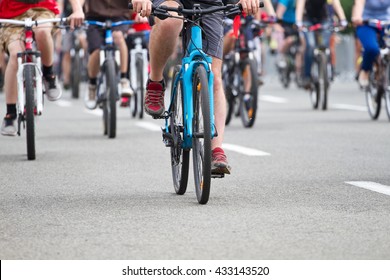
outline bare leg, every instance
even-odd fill
[[[212,69],[214,76],[214,102],[215,124],[218,133],[217,137],[213,138],[211,145],[213,149],[217,147],[221,147],[222,145],[224,135],[226,115],[226,101],[222,83],[221,71],[222,67],[222,60],[217,58],[213,57],[212,64]]]
[[[98,49],[94,51],[89,55],[88,64],[88,77],[91,78],[95,78],[97,77],[100,70],[99,68],[100,62],[100,50]]]
[[[114,41],[116,46],[119,48],[120,54],[120,72],[122,73],[126,73],[128,69],[128,49],[122,32],[120,31],[114,31],[113,34]]]
[[[34,34],[38,49],[40,50],[42,57],[42,64],[45,66],[52,66],[53,64],[54,42],[51,34],[52,24],[43,24],[45,25],[40,25],[39,28],[35,28],[34,30]]]
[[[161,81],[163,78],[163,71],[166,64],[169,58],[174,52],[177,45],[177,39],[179,35],[182,28],[182,20],[178,19],[169,18],[162,21],[155,17],[156,23],[152,29],[150,37],[149,49],[150,53],[150,79],[153,81]],[[165,1],[162,5],[177,7],[178,3],[174,1]]]
[[[23,51],[24,47],[22,41],[16,40],[11,42],[8,46],[9,56],[9,60],[6,68],[5,75],[4,89],[6,96],[6,104],[16,104],[17,100],[17,76],[16,78],[18,68],[17,59],[17,53]]]

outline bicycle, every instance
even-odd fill
[[[113,22],[109,20],[102,22],[101,21],[85,20],[86,26],[91,25],[104,29],[105,33],[105,39],[103,44],[100,49],[100,73],[98,78],[97,93],[97,105],[103,109],[103,133],[109,137],[107,138],[116,138],[116,117],[117,101],[119,100],[118,87],[119,79],[118,72],[118,66],[120,63],[119,52],[115,47],[113,42],[112,29],[114,27],[122,25],[129,25],[133,23],[133,21],[128,20]]]
[[[86,59],[86,55],[82,47],[79,36],[80,36],[80,31],[76,29],[76,30],[72,31],[72,46],[70,50],[71,62],[71,68],[72,70],[70,74],[70,79],[72,95],[73,98],[78,99],[80,90],[80,84],[82,80],[86,80],[87,75],[86,71],[87,67]]]
[[[223,63],[223,81],[227,103],[227,113],[225,123],[227,126],[230,122],[234,111],[236,116],[240,116],[244,127],[248,128],[253,126],[256,118],[258,95],[258,63],[262,63],[256,60],[254,38],[258,37],[259,31],[265,26],[252,18],[254,17],[240,17],[239,35],[235,43],[233,52],[225,55]]]
[[[147,43],[150,31],[142,31],[129,34],[127,38],[127,42],[132,42],[132,48],[129,47],[129,54],[130,61],[129,66],[129,70],[131,86],[134,91],[133,100],[130,104],[130,111],[132,116],[136,117],[137,113],[140,119],[144,118],[143,117],[143,104],[144,96],[146,89],[146,85],[148,74],[148,68],[149,64],[148,55]]]
[[[331,80],[331,74],[332,68],[330,62],[330,53],[329,46],[324,45],[323,31],[328,30],[332,32],[338,32],[340,27],[334,26],[325,26],[321,24],[316,24],[302,29],[306,32],[314,32],[315,46],[313,51],[314,57],[312,65],[310,93],[311,101],[313,109],[318,109],[320,103],[322,110],[327,110],[328,100],[328,91],[330,86]]]
[[[364,88],[367,106],[370,117],[374,120],[378,119],[380,114],[382,97],[384,98],[385,102],[387,115],[390,121],[390,21],[367,20],[362,23],[381,29],[384,29],[384,39],[381,45],[380,54],[374,62],[373,69],[369,76],[369,85]]]
[[[184,9],[181,5],[177,8],[162,6],[152,8],[152,14],[161,19],[172,17],[184,19],[184,28],[191,29],[191,34],[187,44],[182,45],[187,46],[181,65],[175,67],[171,88],[170,103],[168,109],[160,118],[165,119],[165,127],[162,128],[163,140],[166,146],[170,148],[172,173],[175,192],[180,195],[186,192],[188,180],[190,151],[192,148],[193,158],[193,168],[196,194],[199,204],[206,204],[209,199],[211,183],[211,178],[222,178],[224,174],[211,174],[211,138],[218,136],[214,123],[213,76],[211,69],[212,58],[202,51],[202,29],[198,23],[204,15],[212,14],[216,12],[233,13],[241,13],[240,7],[236,5],[218,6],[212,6],[208,8],[201,8],[199,4],[194,4],[193,9]],[[168,12],[176,12],[180,17],[173,16]],[[132,10],[132,3],[128,7]]]
[[[40,116],[43,112],[43,94],[45,91],[42,79],[42,70],[41,53],[36,48],[34,41],[33,27],[41,24],[50,23],[60,23],[60,27],[68,19],[64,18],[60,18],[37,20],[32,20],[30,17],[23,20],[0,19],[0,25],[3,24],[20,26],[24,27],[24,33],[25,37],[24,41],[25,51],[17,53],[17,61],[18,65],[17,76],[17,104],[18,130],[17,135],[21,135],[21,123],[26,130],[27,154],[28,160],[36,160],[35,129],[35,116]]]

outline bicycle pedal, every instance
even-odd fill
[[[172,114],[167,111],[165,111],[162,115],[158,116],[152,116],[153,119],[168,119],[171,115]]]
[[[212,172],[211,177],[211,178],[216,179],[221,179],[225,177],[225,174],[213,174]]]
[[[163,142],[164,143],[166,147],[173,147],[173,142],[174,144],[173,138],[170,132],[166,132],[165,128],[161,128],[162,132]]]

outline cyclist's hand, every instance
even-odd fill
[[[143,17],[147,17],[150,16],[152,8],[152,2],[149,0],[132,0],[133,7],[133,11],[139,14]]]
[[[135,18],[134,19],[135,22],[138,23],[146,23],[148,22],[148,18],[146,17],[141,16],[140,14],[136,14]]]
[[[346,29],[348,26],[348,21],[344,19],[340,21],[340,25],[342,30]]]
[[[243,12],[248,15],[254,15],[258,12],[259,8],[259,0],[241,0],[237,3],[240,4],[241,4],[243,9]]]
[[[363,18],[361,17],[353,17],[352,20],[352,22],[355,27],[358,26],[362,25],[363,23]]]
[[[70,24],[70,28],[73,29],[76,27],[77,27],[81,26],[84,20],[84,14],[82,10],[75,10],[68,18],[68,20]]]

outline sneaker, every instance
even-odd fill
[[[16,136],[17,134],[17,121],[16,117],[14,118],[10,116],[12,115],[6,115],[3,121],[1,128],[1,134],[7,136]]]
[[[302,80],[302,87],[306,90],[310,90],[311,88],[311,78],[309,77],[303,77]]]
[[[228,163],[227,158],[222,148],[216,147],[218,148],[213,149],[212,152],[211,172],[213,174],[230,174],[231,168],[229,164]]]
[[[121,78],[120,82],[121,88],[121,97],[129,97],[133,95],[134,93],[130,85],[130,83],[129,79],[125,78]]]
[[[55,101],[61,98],[62,94],[61,88],[58,86],[58,82],[56,77],[57,76],[53,75],[49,77],[45,77],[43,80],[45,89],[45,93],[49,101]]]
[[[128,97],[121,97],[120,103],[120,107],[129,107],[130,105],[130,98]]]
[[[369,76],[368,72],[361,70],[359,74],[358,81],[361,88],[365,88],[368,87],[369,83],[369,79],[368,81]]]
[[[163,114],[164,110],[164,96],[165,86],[164,82],[154,82],[150,80],[148,80],[147,86],[147,90],[145,95],[144,106],[146,113],[152,116],[153,117],[157,117]]]
[[[86,108],[90,109],[91,110],[95,109],[97,106],[97,102],[96,98],[97,94],[97,86],[95,85],[89,84],[88,87],[88,94],[85,95],[84,101]]]

